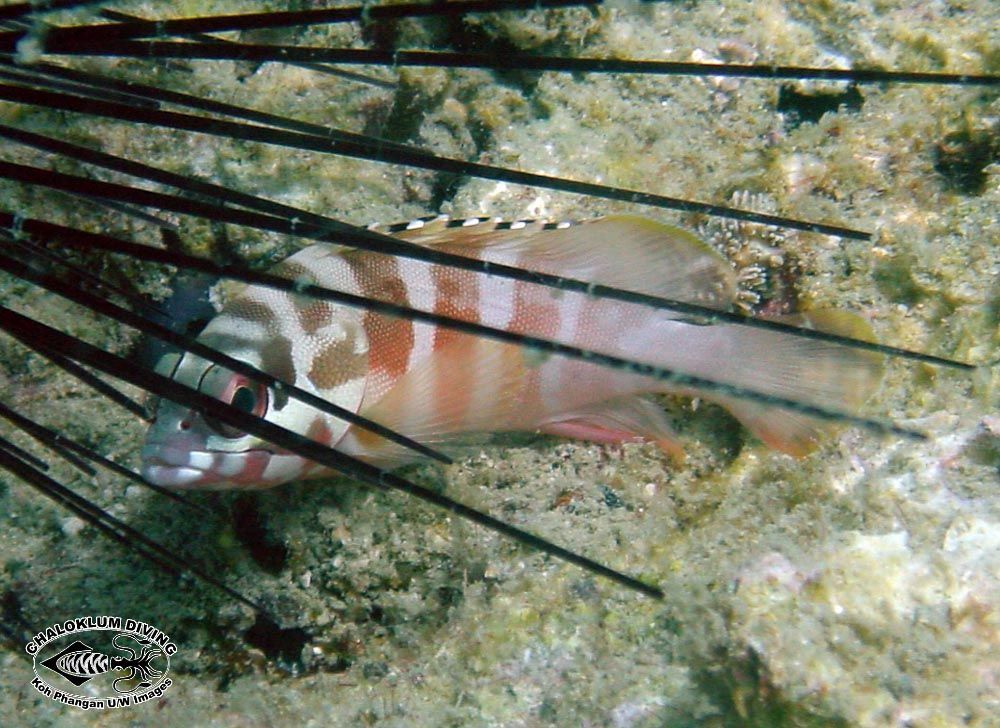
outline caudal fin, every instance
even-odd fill
[[[763,393],[853,414],[870,396],[882,378],[883,356],[828,342],[747,327],[732,327],[736,341],[732,366],[737,370],[726,380]],[[738,399],[713,397],[768,446],[794,456],[803,456],[809,453],[836,424],[803,415],[797,412]],[[869,325],[857,315],[837,310],[820,310],[805,314],[779,317],[775,319],[789,324],[871,341],[875,339]]]

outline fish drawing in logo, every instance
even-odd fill
[[[88,645],[78,640],[69,645],[65,649],[40,663],[78,687],[98,676],[113,670],[127,671],[127,674],[113,680],[113,689],[120,694],[129,694],[152,686],[153,682],[164,673],[151,665],[156,658],[163,656],[163,652],[149,641],[135,640],[140,646],[137,650],[119,642],[119,638],[130,636],[119,632],[112,640],[113,646],[128,656],[109,655],[96,651]],[[135,680],[141,678],[140,682],[130,689],[119,688],[119,683]]]

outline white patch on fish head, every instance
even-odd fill
[[[207,326],[198,341],[355,413],[360,409],[366,382],[368,346],[360,312],[315,301],[294,300],[278,291],[250,287]],[[144,478],[162,486],[190,488],[266,488],[296,479],[307,470],[308,461],[283,451],[273,444],[170,401],[163,400],[142,452]],[[184,354],[171,376],[174,380],[267,421],[327,445],[334,445],[344,436],[349,423],[322,413],[282,391],[280,387],[268,387],[192,354]],[[164,368],[178,359],[176,354],[164,358]]]

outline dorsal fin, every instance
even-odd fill
[[[454,220],[442,217],[386,228],[395,236],[419,245],[438,248],[459,254],[648,294],[676,299],[717,308],[727,308],[734,298],[736,277],[731,266],[717,253],[688,231],[636,216],[619,215],[576,223],[506,222],[485,218]]]

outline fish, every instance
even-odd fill
[[[682,386],[580,360],[543,355],[519,346],[424,322],[389,316],[257,285],[242,285],[200,334],[198,341],[422,443],[441,447],[476,432],[532,431],[607,444],[653,442],[672,458],[683,458],[682,444],[654,395],[664,393],[703,397],[723,406],[770,448],[795,456],[805,456],[817,446],[829,425],[795,411]],[[840,344],[711,320],[414,260],[318,242],[290,256],[271,271],[281,277],[629,359],[803,403],[856,411],[881,380],[882,357]],[[722,311],[731,309],[738,291],[734,267],[691,232],[638,216],[618,215],[574,223],[508,222],[487,218],[451,219],[443,216],[389,227],[387,233],[434,250],[679,300]],[[143,476],[155,484],[169,487],[259,489],[331,473],[329,469],[176,403],[163,400],[142,448]],[[416,459],[414,453],[367,430],[314,409],[283,392],[190,353],[165,355],[156,369],[205,394],[368,463],[390,470]],[[871,327],[857,314],[831,309],[773,318],[782,322],[872,341]]]

